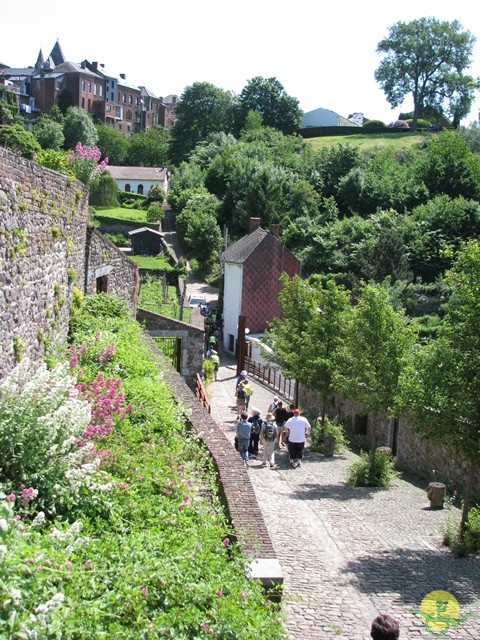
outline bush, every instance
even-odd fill
[[[351,486],[382,487],[387,487],[393,478],[398,477],[399,473],[394,468],[394,462],[392,456],[386,452],[370,451],[372,452],[362,452],[359,460],[353,463],[347,470],[347,481]]]
[[[387,128],[384,122],[380,120],[367,120],[363,125],[364,128],[376,128],[383,127]]]
[[[317,452],[324,453],[324,441],[326,436],[334,436],[336,439],[335,452],[339,453],[347,448],[347,441],[344,430],[343,425],[337,422],[337,418],[330,420],[329,418],[325,418],[324,424],[319,420],[317,419],[312,422],[311,441],[312,450]]]
[[[163,220],[165,216],[165,212],[161,204],[154,202],[148,207],[147,214],[147,222],[151,223],[155,223]]]
[[[409,125],[407,121],[405,120],[400,120],[400,119],[393,122],[389,123],[388,127],[391,128],[400,128],[409,129]]]
[[[116,246],[123,247],[131,247],[131,238],[125,234],[121,233],[115,233],[107,232],[103,234],[103,235],[113,242]]]
[[[443,541],[446,546],[450,547],[455,554],[462,557],[472,554],[478,554],[480,551],[480,507],[472,507],[468,513],[464,531],[462,536],[459,524],[448,521],[444,535]]]
[[[89,204],[94,206],[115,207],[119,207],[119,200],[118,198],[119,190],[115,180],[109,172],[104,172],[90,185],[89,200]]]

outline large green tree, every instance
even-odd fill
[[[65,139],[63,131],[63,125],[47,116],[42,116],[33,127],[33,133],[43,149],[51,149],[58,150],[63,149]]]
[[[126,135],[123,132],[103,124],[97,124],[96,128],[98,136],[98,141],[97,145],[101,152],[103,157],[107,157],[109,160],[109,164],[115,166],[120,166],[124,164],[127,155],[128,143]]]
[[[90,148],[95,146],[98,140],[98,135],[92,117],[85,110],[73,106],[68,108],[63,126],[63,131],[65,138],[65,149],[74,149],[77,143],[80,142],[85,146]]]
[[[363,288],[358,303],[354,306],[341,359],[342,364],[338,371],[336,382],[337,387],[344,397],[351,399],[361,404],[365,413],[392,413],[395,409],[399,377],[405,364],[405,360],[413,347],[416,337],[414,325],[408,322],[402,311],[396,311],[389,302],[386,289],[378,284],[366,284]]]
[[[125,162],[128,166],[137,166],[160,167],[168,164],[168,158],[170,137],[170,133],[161,127],[157,126],[153,126],[143,132],[135,134],[129,137],[127,141],[127,150]]]
[[[234,95],[207,82],[197,82],[185,88],[175,108],[176,120],[172,130],[172,137],[170,149],[170,155],[173,162],[177,164],[186,159],[198,143],[206,139],[209,134],[217,132],[228,132],[232,131]]]
[[[333,280],[323,282],[320,278],[308,283],[297,276],[290,278],[282,276],[283,287],[279,297],[283,315],[272,322],[267,333],[267,340],[273,347],[277,361],[281,364],[285,374],[295,378],[309,387],[320,391],[322,399],[321,410],[322,422],[324,422],[328,397],[332,392],[339,350],[345,337],[346,321],[350,312],[349,298],[345,289],[335,284]]]
[[[471,503],[473,473],[480,467],[480,298],[479,294],[480,272],[480,243],[476,240],[470,240],[458,254],[452,268],[446,275],[447,284],[451,287],[451,294],[447,304],[447,312],[436,339],[432,340],[424,347],[418,349],[412,361],[402,374],[401,385],[400,408],[410,414],[414,426],[423,434],[439,442],[447,444],[471,463],[465,490],[462,518],[462,532]]]
[[[236,121],[237,133],[248,123],[248,112],[256,112],[261,115],[263,125],[279,130],[286,134],[292,134],[298,129],[303,113],[299,107],[299,100],[287,94],[281,82],[274,77],[268,78],[258,76],[249,80],[240,95],[237,108]]]
[[[469,31],[464,30],[458,21],[447,22],[432,17],[416,19],[410,22],[398,22],[390,27],[388,36],[377,44],[377,53],[385,55],[375,72],[375,78],[383,90],[391,107],[399,107],[409,94],[413,99],[413,119],[412,128],[416,128],[417,119],[422,116],[423,110],[429,106],[438,112],[449,114],[458,125],[459,117],[465,116],[470,110],[478,84],[478,80],[464,73],[471,63],[472,52],[476,39]]]

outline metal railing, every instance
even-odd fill
[[[210,401],[207,395],[201,376],[197,373],[196,377],[195,392],[196,396],[199,401],[208,412],[211,413],[211,406]]]
[[[280,371],[256,361],[247,356],[245,359],[245,368],[249,376],[252,376],[262,383],[279,392],[279,394],[288,400],[293,401],[295,400],[296,390],[296,380],[285,377]]]

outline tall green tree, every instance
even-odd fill
[[[172,136],[170,148],[170,155],[173,163],[178,164],[187,159],[188,155],[200,141],[205,140],[210,133],[223,132],[229,133],[232,129],[234,97],[231,93],[217,87],[207,82],[197,82],[185,88],[175,108],[176,120],[171,132]]]
[[[126,155],[127,157],[128,143],[127,138],[123,132],[103,124],[97,124],[96,128],[98,136],[98,140],[97,145],[101,152],[103,157],[107,157],[109,160],[109,164],[113,166],[121,166],[125,163]]]
[[[299,100],[287,94],[281,82],[274,77],[268,78],[258,76],[249,80],[240,95],[236,112],[236,127],[237,133],[244,128],[249,120],[249,113],[256,112],[261,115],[263,125],[276,129],[286,134],[293,134],[298,129],[303,113],[299,106]]]
[[[475,471],[480,467],[480,297],[478,292],[480,280],[480,244],[478,240],[469,240],[458,254],[452,268],[447,273],[445,280],[451,288],[451,294],[447,303],[447,311],[437,337],[424,347],[417,350],[413,359],[403,373],[401,379],[400,409],[409,413],[416,430],[430,438],[446,444],[469,461],[470,467],[465,489],[461,526],[463,531],[472,499],[472,483]]]
[[[34,126],[33,129],[33,133],[43,149],[49,149],[58,150],[63,149],[65,139],[63,131],[63,125],[60,123],[47,116],[42,116]]]
[[[273,347],[277,360],[282,366],[284,372],[302,382],[311,389],[320,390],[322,399],[321,414],[324,423],[328,399],[333,390],[333,384],[338,363],[338,354],[346,334],[345,330],[350,307],[347,291],[330,280],[317,279],[308,284],[297,276],[289,278],[285,275],[282,279],[282,290],[279,297],[283,315],[271,323],[267,333],[267,340]]]
[[[80,142],[85,146],[90,148],[95,146],[98,140],[98,135],[92,117],[85,110],[73,106],[68,108],[63,126],[63,131],[65,138],[65,149],[74,149],[77,143]]]
[[[343,396],[361,404],[365,413],[394,413],[397,394],[399,377],[405,364],[405,360],[412,349],[416,339],[416,332],[413,324],[408,322],[402,311],[395,311],[389,302],[386,290],[379,284],[366,284],[363,288],[358,303],[354,306],[341,357],[341,364],[336,379],[336,385]]]
[[[168,162],[170,137],[170,133],[161,127],[157,126],[153,126],[143,132],[128,137],[127,142],[127,148],[125,162],[128,166],[136,166],[159,167],[165,166]]]
[[[457,21],[447,22],[432,17],[416,19],[410,22],[398,22],[389,28],[389,35],[377,44],[377,53],[385,55],[375,72],[375,78],[383,90],[390,105],[395,108],[402,104],[406,97],[411,95],[413,99],[413,118],[412,129],[416,128],[417,119],[421,117],[425,108],[430,107],[439,112],[448,113],[453,116],[454,121],[458,120],[458,116],[468,113],[479,85],[478,80],[464,73],[470,66],[475,37]]]

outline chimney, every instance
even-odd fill
[[[251,231],[257,227],[260,226],[260,222],[261,222],[260,218],[256,217],[251,217],[250,220],[249,231]]]
[[[279,233],[280,225],[278,224],[271,224],[270,226],[270,230],[271,234],[278,238],[279,238]]]
[[[126,79],[126,75],[127,74],[123,73],[118,74],[120,75],[120,79],[121,77],[124,81]]]

